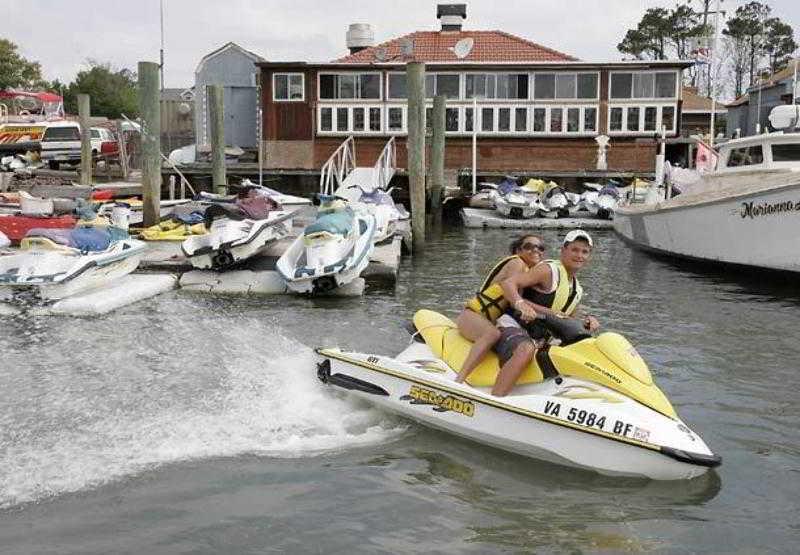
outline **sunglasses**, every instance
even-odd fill
[[[545,252],[546,249],[544,245],[536,243],[523,243],[520,247],[521,249],[529,251],[537,250],[540,252]]]

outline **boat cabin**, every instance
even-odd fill
[[[782,169],[797,168],[800,172],[800,133],[791,133],[775,132],[770,134],[756,135],[732,140],[720,146],[717,172],[751,171],[759,169]]]

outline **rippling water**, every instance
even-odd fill
[[[607,327],[624,333],[635,343],[680,414],[725,459],[722,468],[690,482],[668,483],[614,479],[529,460],[432,431],[336,395],[316,382],[312,346],[337,345],[369,352],[395,353],[408,342],[402,324],[418,307],[435,307],[454,313],[491,263],[504,252],[509,236],[506,232],[449,230],[434,233],[426,252],[405,260],[396,289],[372,287],[362,299],[224,298],[174,292],[95,319],[4,317],[0,325],[0,552],[110,553],[321,552],[627,552],[706,553],[795,552],[800,531],[796,515],[800,490],[800,411],[797,404],[800,313],[800,292],[794,284],[754,281],[674,265],[630,250],[611,233],[599,233],[593,262],[583,277],[587,305]],[[542,235],[555,248],[556,231]]]

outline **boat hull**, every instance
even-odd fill
[[[800,272],[800,247],[797,242],[800,231],[800,181],[796,184],[728,197],[713,198],[705,202],[687,203],[671,206],[669,202],[649,207],[634,206],[617,207],[614,213],[614,228],[625,240],[642,249],[688,259],[790,272]]]
[[[427,346],[415,344],[396,359],[324,349],[317,352],[323,357],[318,367],[318,376],[322,381],[387,410],[432,427],[491,446],[529,457],[615,476],[643,477],[660,480],[689,479],[703,474],[719,462],[699,437],[678,420],[674,420],[631,401],[599,402],[574,393],[586,387],[585,382],[564,378],[525,387],[524,394],[500,398],[490,395],[486,390],[456,383],[440,371],[431,370],[432,357]],[[602,398],[608,393],[594,385],[592,389]]]

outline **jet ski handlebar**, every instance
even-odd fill
[[[538,313],[535,320],[545,327],[552,335],[561,340],[562,345],[568,345],[592,337],[592,334],[585,328],[583,320],[567,317],[557,316],[553,314]],[[515,316],[517,320],[521,322],[519,312],[515,311]]]

